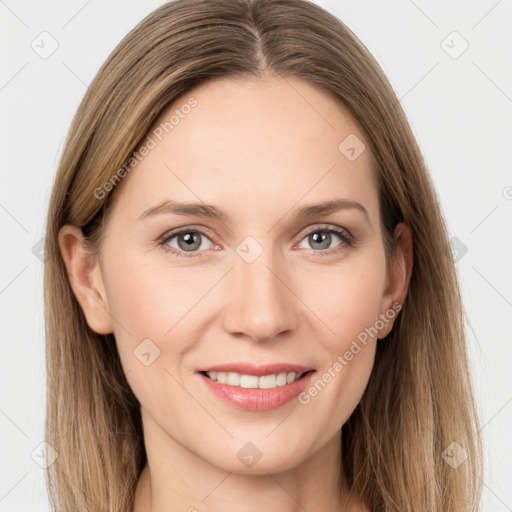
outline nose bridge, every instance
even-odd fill
[[[270,339],[281,333],[295,328],[297,316],[296,317],[293,292],[289,288],[287,274],[283,268],[283,263],[271,248],[265,248],[249,238],[238,246],[233,265],[233,270],[229,273],[228,292],[230,296],[228,300],[224,318],[225,330],[232,333],[243,333],[256,340]]]

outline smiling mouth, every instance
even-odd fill
[[[300,373],[294,372],[285,372],[267,375],[259,376],[234,372],[206,371],[198,372],[208,378],[221,384],[248,389],[273,389],[291,384],[303,378],[308,374],[314,372],[314,369]]]

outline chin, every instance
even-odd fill
[[[226,451],[219,454],[219,458],[210,459],[211,463],[215,465],[223,470],[242,475],[266,475],[269,473],[273,474],[287,471],[299,465],[304,459],[298,456],[296,451],[277,453],[273,450],[269,448],[263,448],[259,450],[251,443],[247,443],[241,448],[235,451],[235,457],[231,457],[226,461]],[[295,457],[290,457],[292,452]]]

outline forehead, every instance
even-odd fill
[[[346,198],[365,202],[370,211],[377,206],[377,193],[373,170],[373,160],[363,134],[345,107],[318,87],[296,77],[245,80],[228,78],[218,79],[187,92],[162,112],[140,147],[151,147],[142,154],[139,147],[139,162],[125,179],[120,201],[138,214],[165,198],[214,204],[232,204],[240,215],[248,214],[252,206],[269,212],[278,208],[280,216],[286,206],[291,207],[301,201],[309,203],[315,199]]]

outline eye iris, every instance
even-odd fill
[[[320,243],[322,245],[319,249],[324,249],[329,247],[330,246],[331,238],[331,234],[327,232],[326,232],[318,231],[320,232],[315,232],[309,235],[310,242]],[[319,241],[320,238],[320,242]]]
[[[170,238],[177,238],[179,248],[184,251],[191,252],[200,248],[201,244],[201,233],[197,231],[188,231],[179,233]],[[317,249],[328,249],[332,240],[332,233],[328,230],[319,230],[309,234],[308,239],[311,245],[318,244]]]
[[[198,249],[201,245],[200,238],[200,234],[196,232],[188,232],[182,233],[177,235],[178,240],[178,244],[180,248],[186,251]],[[186,241],[184,245],[180,242],[183,240]]]

